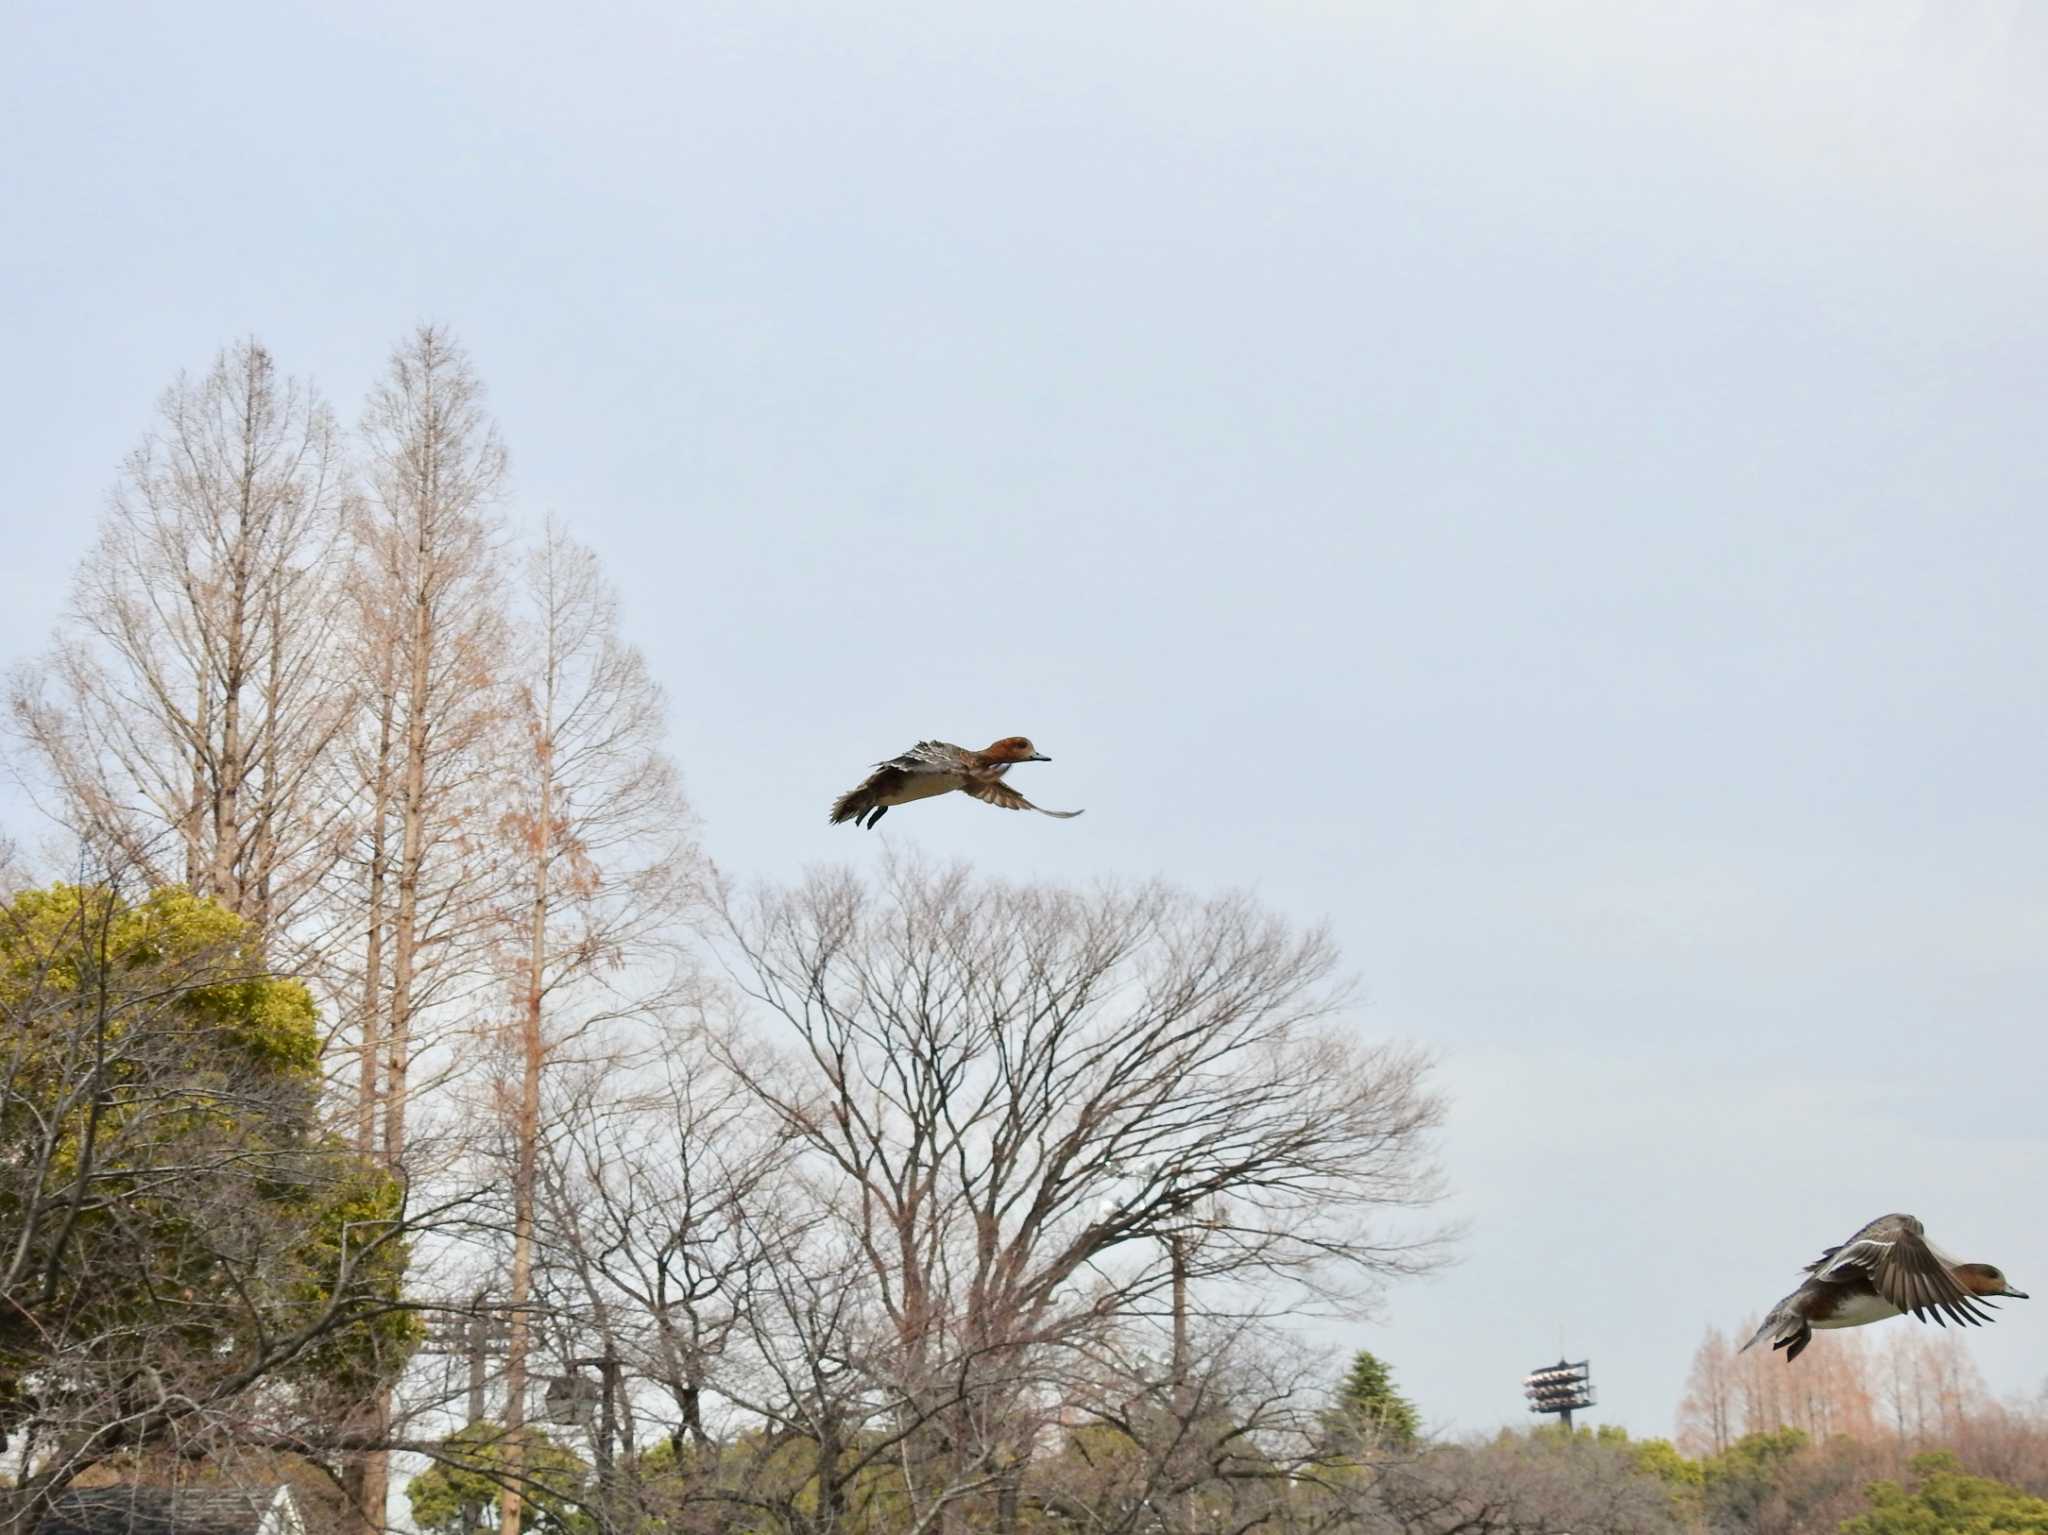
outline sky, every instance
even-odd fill
[[[834,3],[146,5],[14,2],[0,65],[0,666],[44,646],[119,467],[170,380],[252,334],[352,418],[397,339],[420,320],[445,321],[472,352],[511,450],[514,522],[555,514],[602,555],[671,705],[673,749],[720,868],[772,880],[909,846],[1016,880],[1163,877],[1202,893],[1241,886],[1298,922],[1327,921],[1361,987],[1348,1027],[1434,1050],[1461,1262],[1331,1336],[1382,1355],[1433,1426],[1462,1433],[1523,1420],[1520,1375],[1561,1353],[1592,1361],[1601,1421],[1667,1434],[1695,1346],[1774,1302],[1822,1247],[1891,1209],[2037,1293],[1967,1340],[1995,1391],[2030,1395],[2047,1384],[2048,990],[2048,454],[2048,9],[2017,0],[1733,0],[1648,7],[1584,3]],[[1000,815],[958,796],[897,812],[872,835],[823,818],[870,763],[927,736],[976,744],[1016,732],[1053,757],[1013,782],[1078,821]],[[18,795],[0,827],[35,834]]]

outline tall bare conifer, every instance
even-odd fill
[[[361,935],[360,968],[353,987],[358,1066],[355,1129],[364,1149],[395,1170],[405,1165],[418,1064],[437,1042],[424,1027],[435,1008],[481,986],[491,918],[491,851],[476,827],[487,813],[493,734],[504,722],[495,670],[505,633],[494,508],[504,484],[506,454],[483,402],[483,387],[463,349],[440,327],[425,325],[401,342],[367,404],[361,429],[369,491],[355,529],[353,622],[357,677],[367,696],[356,748],[358,818],[352,846],[362,891],[349,923]],[[383,1455],[372,1453],[350,1466],[350,1489],[371,1528],[381,1525],[388,1473]],[[372,1405],[373,1429],[389,1422],[387,1398]]]
[[[500,820],[509,872],[506,924],[516,984],[518,1085],[513,1104],[513,1251],[506,1421],[511,1472],[502,1502],[502,1535],[518,1535],[522,1509],[518,1481],[530,1341],[527,1309],[533,1293],[535,1198],[543,1070],[553,1054],[573,1044],[583,1056],[606,1054],[629,1042],[607,1037],[623,1019],[657,1013],[682,977],[673,943],[677,926],[698,894],[689,818],[663,744],[663,703],[639,653],[621,640],[614,600],[593,555],[551,526],[526,566],[526,617],[517,639],[505,811]]]
[[[230,908],[267,944],[289,930],[320,891],[340,847],[331,754],[354,706],[341,652],[338,548],[348,499],[332,413],[309,386],[279,376],[269,351],[252,339],[222,352],[203,377],[180,377],[159,402],[159,426],[129,455],[96,544],[80,566],[58,645],[41,665],[16,676],[10,699],[12,719],[40,777],[55,785],[55,809],[81,838],[155,884],[179,883]],[[284,962],[303,968],[309,955],[296,949]]]

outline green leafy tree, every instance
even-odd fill
[[[1746,1530],[1760,1527],[1763,1511],[1811,1442],[1807,1434],[1792,1427],[1750,1434],[1735,1442],[1723,1453],[1701,1462],[1703,1501],[1710,1523],[1719,1528]]]
[[[1673,1513],[1688,1527],[1697,1526],[1704,1496],[1705,1470],[1699,1462],[1687,1458],[1667,1439],[1648,1439],[1628,1442],[1628,1450],[1636,1472],[1657,1482],[1666,1490]]]
[[[1330,1425],[1333,1433],[1349,1449],[1375,1445],[1403,1449],[1412,1447],[1420,1436],[1421,1418],[1416,1406],[1396,1390],[1389,1367],[1369,1351],[1360,1350],[1354,1357],[1350,1369],[1339,1386],[1337,1406]]]
[[[1841,1535],[2048,1535],[2048,1501],[2003,1483],[1965,1474],[1952,1454],[1944,1451],[1919,1455],[1910,1463],[1915,1482],[1912,1492],[1894,1481],[1877,1481],[1868,1487],[1869,1511],[1841,1523]]]
[[[1631,1451],[1638,1469],[1675,1489],[1697,1490],[1703,1485],[1704,1473],[1699,1463],[1686,1458],[1668,1439],[1645,1439],[1631,1442]]]
[[[411,1347],[415,1328],[397,1304],[406,1258],[399,1187],[318,1128],[319,1034],[306,987],[266,974],[242,923],[218,904],[168,888],[131,902],[106,886],[62,885],[22,893],[0,908],[0,1431],[20,1428],[33,1381],[32,1476],[17,1494],[43,1494],[98,1460],[173,1438],[187,1454],[209,1430],[246,1417],[254,1399],[278,1432],[297,1433],[289,1412],[392,1376]],[[19,1495],[0,1501],[0,1535],[34,1512]]]
[[[472,1423],[440,1443],[435,1464],[408,1484],[407,1493],[414,1523],[430,1535],[473,1535],[498,1528],[501,1490],[516,1465],[522,1495],[523,1527],[541,1535],[591,1535],[597,1526],[581,1505],[588,1494],[588,1464],[534,1426],[511,1431],[493,1423]]]

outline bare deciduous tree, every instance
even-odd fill
[[[680,993],[676,921],[699,893],[687,814],[660,746],[660,699],[638,656],[620,642],[613,604],[591,557],[551,531],[533,565],[530,621],[514,637],[493,510],[506,462],[474,368],[444,330],[427,325],[401,342],[362,419],[359,490],[345,476],[330,415],[310,391],[279,379],[263,348],[249,342],[165,395],[162,429],[133,456],[99,544],[81,571],[73,621],[49,664],[20,676],[11,703],[28,764],[58,788],[58,806],[96,852],[142,869],[138,884],[180,883],[218,896],[267,942],[267,957],[338,1001],[323,1066],[352,1076],[339,1107],[357,1148],[413,1187],[462,1199],[464,1177],[507,1170],[448,1135],[465,1104],[455,1085],[488,1079],[509,1018],[517,1052],[507,1129],[513,1146],[505,1214],[524,1330],[533,1257],[541,1069],[613,1050],[625,1015],[651,1015]],[[351,1454],[350,1493],[364,1521],[379,1526],[386,1494],[383,1448],[408,1441],[407,1415],[381,1394],[321,1441]],[[461,1224],[424,1236],[454,1263],[481,1255],[491,1238]],[[433,1301],[466,1307],[476,1294],[437,1283]],[[509,1373],[526,1373],[523,1335]]]
[[[550,1094],[537,1188],[538,1271],[552,1289],[551,1317],[564,1331],[564,1352],[611,1356],[666,1404],[656,1417],[677,1454],[711,1452],[721,1427],[707,1420],[736,1359],[746,1353],[751,1310],[766,1267],[810,1220],[811,1200],[788,1182],[787,1152],[738,1087],[695,1053],[673,1044],[630,1076],[597,1061],[561,1073]]]
[[[54,812],[87,843],[158,884],[178,883],[224,903],[268,942],[287,930],[324,882],[337,852],[337,807],[327,781],[331,746],[350,721],[353,693],[340,665],[337,549],[348,495],[332,414],[311,387],[280,377],[268,351],[252,339],[223,352],[203,377],[181,377],[160,401],[160,426],[130,455],[96,544],[79,569],[61,641],[43,664],[16,677],[10,701],[15,724],[39,771],[58,791]]]
[[[1662,1535],[1682,1528],[1665,1489],[1639,1469],[1625,1444],[1542,1430],[1479,1444],[1441,1446],[1416,1456],[1391,1458],[1373,1477],[1346,1492],[1346,1518],[1335,1527],[1362,1535]]]
[[[905,1463],[912,1493],[965,1486],[969,1469],[1018,1471],[1033,1454],[1032,1382],[1111,1319],[1221,1304],[1240,1312],[1303,1302],[1358,1305],[1382,1279],[1423,1271],[1441,1256],[1441,1236],[1409,1218],[1438,1195],[1428,1142],[1440,1114],[1416,1051],[1358,1042],[1333,1023],[1344,997],[1326,936],[1294,933],[1241,898],[1202,902],[1157,885],[1076,894],[892,864],[879,890],[835,873],[723,907],[737,983],[793,1046],[770,1068],[729,1044],[724,1059],[836,1189],[827,1209],[847,1227],[892,1330],[893,1373],[931,1424]]]
[[[1722,1454],[1737,1436],[1735,1376],[1738,1356],[1728,1336],[1719,1329],[1710,1327],[1694,1357],[1678,1413],[1678,1445],[1694,1455]]]
[[[1019,1489],[1025,1505],[1090,1535],[1128,1535],[1141,1530],[1237,1532],[1304,1525],[1297,1516],[1312,1507],[1325,1448],[1326,1361],[1261,1325],[1216,1318],[1195,1329],[1184,1360],[1162,1353],[1135,1327],[1088,1351],[1087,1365],[1064,1387],[1058,1405],[1059,1447],[1032,1464]]]
[[[518,1086],[513,1101],[511,1323],[505,1382],[510,1472],[502,1509],[502,1535],[519,1535],[521,1497],[517,1480],[525,1406],[542,1079],[549,1062],[569,1052],[604,1055],[623,1044],[607,1034],[626,1019],[654,1019],[676,998],[683,978],[677,928],[700,897],[689,816],[664,749],[662,700],[639,653],[620,637],[615,602],[593,556],[550,525],[526,569],[527,618],[517,644],[504,808],[499,818],[508,869],[504,913],[518,1022]]]
[[[359,936],[336,988],[349,998],[358,1071],[354,1124],[360,1143],[394,1169],[405,1164],[417,1062],[438,1043],[423,1032],[435,1009],[481,996],[492,982],[487,951],[494,936],[493,849],[478,827],[488,821],[494,736],[506,723],[497,675],[506,629],[493,507],[504,487],[505,454],[468,355],[440,327],[421,326],[394,350],[384,380],[372,391],[361,428],[370,490],[353,530],[352,637],[356,668],[369,693],[353,755],[357,785],[350,861],[360,895],[339,905],[338,926]],[[381,1526],[387,1475],[383,1456],[373,1454],[351,1468],[352,1494],[372,1528]],[[371,1407],[370,1438],[389,1432],[389,1402]],[[470,1021],[454,1018],[451,1037]]]
[[[365,943],[377,943],[377,975],[364,974],[361,1033],[384,1067],[370,1076],[383,1157],[393,1167],[402,1161],[417,1021],[432,1001],[436,977],[460,977],[490,919],[479,842],[466,824],[482,810],[490,734],[504,719],[496,685],[505,632],[493,506],[502,491],[506,455],[483,405],[483,388],[465,352],[439,327],[422,326],[394,351],[386,377],[371,395],[363,426],[372,490],[359,532],[365,674],[390,680],[390,696],[372,707],[379,739],[362,823],[375,854],[365,871],[379,921],[365,928]],[[392,973],[387,990],[380,974],[386,948]]]
[[[689,1529],[778,1529],[796,1535],[826,1535],[852,1526],[926,1530],[955,1499],[995,1484],[989,1466],[965,1464],[954,1483],[933,1490],[905,1475],[904,1454],[932,1419],[933,1405],[898,1378],[894,1332],[846,1223],[820,1218],[820,1191],[792,1163],[786,1137],[740,1084],[677,1039],[652,1068],[660,1077],[635,1089],[610,1086],[603,1071],[582,1070],[574,1093],[550,1096],[536,1245],[563,1357],[601,1358],[615,1383],[624,1473],[608,1480],[609,1449],[601,1423],[596,1429],[600,1513],[607,1529],[642,1521]]]

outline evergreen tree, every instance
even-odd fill
[[[1373,1444],[1405,1449],[1415,1443],[1420,1433],[1420,1414],[1414,1404],[1395,1389],[1389,1368],[1370,1351],[1359,1350],[1338,1390],[1338,1403],[1331,1429],[1350,1449]]]
[[[35,1524],[36,1501],[101,1461],[160,1445],[197,1460],[212,1440],[241,1433],[255,1412],[283,1435],[331,1420],[334,1406],[395,1376],[416,1340],[416,1325],[398,1301],[407,1255],[400,1184],[324,1133],[318,1116],[320,1031],[307,987],[267,971],[256,930],[218,903],[169,887],[131,901],[107,885],[60,885],[0,902],[0,1338],[0,1439],[24,1429],[33,1468],[0,1496],[0,1528]]]

